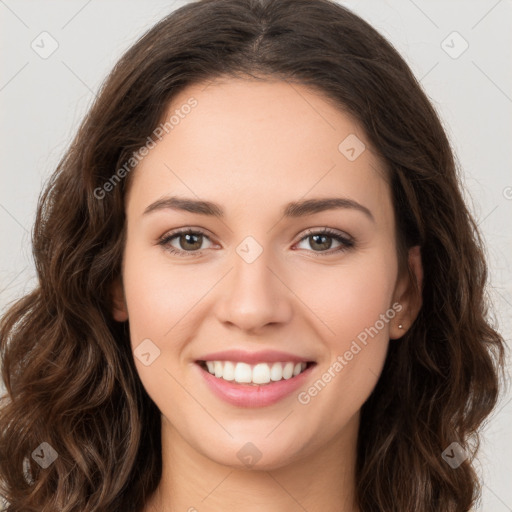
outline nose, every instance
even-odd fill
[[[266,255],[270,252],[264,250],[256,260],[249,263],[237,254],[234,254],[232,269],[223,281],[223,285],[218,291],[219,297],[216,302],[216,315],[220,322],[231,326],[235,326],[244,331],[256,333],[271,324],[285,324],[291,320],[293,312],[292,301],[294,295],[287,285],[285,273],[280,271],[278,265]]]

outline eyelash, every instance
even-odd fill
[[[355,242],[352,238],[344,237],[334,230],[326,227],[322,230],[316,231],[312,229],[307,231],[305,235],[300,239],[298,243],[312,236],[319,235],[326,235],[341,243],[341,246],[333,250],[323,251],[311,251],[315,257],[331,255],[337,253],[342,253],[354,247],[355,246]],[[182,257],[196,257],[202,255],[202,251],[189,251],[179,250],[169,245],[171,241],[178,236],[184,234],[202,235],[209,238],[207,234],[200,230],[193,230],[189,228],[184,228],[166,234],[158,241],[158,245],[162,246],[172,254]]]

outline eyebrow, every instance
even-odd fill
[[[374,223],[375,219],[372,213],[368,208],[349,198],[335,197],[329,198],[311,199],[287,203],[283,210],[283,216],[290,218],[298,218],[333,209],[354,209],[363,213]],[[224,218],[224,210],[219,204],[208,201],[185,198],[174,196],[166,196],[152,203],[144,209],[143,216],[152,212],[168,209],[178,210],[198,214],[209,216],[214,216],[220,218]]]

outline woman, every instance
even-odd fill
[[[179,510],[468,511],[478,498],[479,484],[472,465],[480,425],[496,404],[503,361],[503,338],[489,325],[484,294],[487,273],[480,235],[462,197],[451,148],[436,114],[404,60],[372,27],[348,10],[328,0],[204,0],[185,5],[157,24],[125,54],[112,72],[40,200],[33,241],[39,285],[4,315],[0,335],[6,389],[0,422],[0,482],[10,511],[169,511]]]

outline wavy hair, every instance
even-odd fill
[[[480,497],[480,485],[473,463],[478,448],[479,428],[497,404],[504,364],[504,340],[490,322],[485,249],[475,222],[462,197],[458,168],[438,115],[402,57],[372,26],[332,0],[205,0],[189,3],[171,13],[141,37],[115,65],[40,197],[32,237],[38,283],[34,290],[11,305],[0,322],[0,344],[3,380],[7,391],[0,404],[0,491],[7,501],[7,512],[63,512],[140,511],[159,483],[162,468],[159,412],[139,380],[130,347],[128,324],[112,320],[112,284],[120,275],[125,236],[124,198],[131,174],[114,182],[106,194],[104,184],[143,146],[164,115],[173,97],[186,86],[222,76],[285,80],[313,88],[359,123],[387,169],[397,224],[398,254],[402,272],[406,270],[406,248],[421,245],[424,277],[421,311],[407,334],[391,343],[381,377],[362,410],[357,450],[356,493],[361,511],[464,512]],[[441,455],[455,441],[471,455],[455,470]],[[35,462],[47,442],[57,457],[47,469]]]

